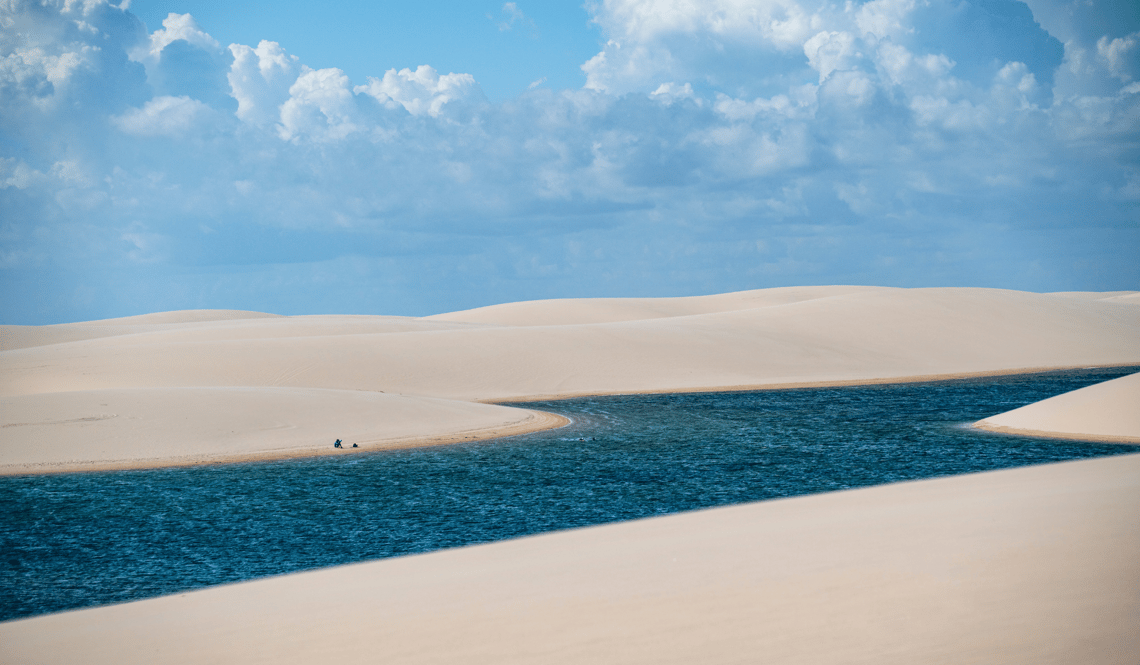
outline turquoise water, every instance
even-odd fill
[[[564,414],[573,420],[571,427],[489,442],[336,457],[191,468],[0,478],[0,620],[137,599],[240,580],[700,508],[1062,460],[1137,452],[1135,447],[992,435],[966,428],[965,424],[1047,397],[1136,371],[1132,368],[901,385],[729,393],[604,397],[533,403],[534,407]]]

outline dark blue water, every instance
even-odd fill
[[[0,620],[149,597],[204,586],[320,567],[714,506],[1062,460],[1136,452],[1136,447],[1003,436],[969,430],[962,425],[1037,400],[1136,371],[1132,368],[932,383],[847,388],[591,398],[533,404],[573,418],[572,427],[491,442],[302,460],[175,469],[0,478]]]

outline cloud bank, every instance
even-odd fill
[[[980,285],[1038,290],[1140,289],[1140,17],[1125,3],[1076,8],[1039,0],[874,0],[865,3],[782,0],[608,0],[587,6],[607,40],[582,68],[588,79],[583,89],[554,91],[539,87],[503,104],[490,104],[470,74],[394,67],[354,83],[340,69],[311,69],[268,38],[256,45],[220,44],[188,14],[172,14],[152,33],[127,10],[100,0],[9,0],[0,6],[0,274],[4,323],[41,323],[192,307],[232,307],[294,313],[323,311],[422,314],[517,299],[601,295],[678,295],[791,284]]]

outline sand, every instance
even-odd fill
[[[359,452],[490,439],[565,425],[566,418],[531,410],[383,391],[287,385],[286,379],[298,363],[319,368],[320,353],[306,354],[303,341],[360,335],[448,329],[457,327],[396,316],[283,317],[255,312],[198,310],[53,326],[7,326],[0,330],[2,368],[15,356],[31,356],[41,363],[33,371],[68,376],[50,391],[0,390],[0,475],[157,467]],[[301,340],[295,356],[280,359],[274,375],[248,382],[227,379],[242,371],[247,349],[275,339]],[[169,371],[171,361],[212,374],[207,381],[178,381]],[[133,362],[130,377],[103,388],[81,381],[117,372]],[[209,345],[218,341],[241,341],[250,345],[232,354],[210,352]],[[170,338],[194,340],[204,347],[194,354],[168,342]],[[78,353],[93,364],[77,371],[72,354]],[[348,447],[334,450],[332,443],[339,437]],[[76,389],[62,389],[80,374]]]
[[[57,326],[0,328],[0,403],[4,437],[0,445],[0,475],[44,469],[145,466],[303,454],[347,436],[385,446],[448,441],[472,431],[519,431],[558,424],[525,411],[499,410],[496,424],[462,405],[576,395],[738,389],[803,385],[840,385],[1105,365],[1140,364],[1140,306],[1127,292],[1040,294],[989,289],[842,287],[803,287],[770,289],[692,298],[567,300],[515,303],[425,318],[378,316],[276,316],[253,312],[217,311],[176,312]],[[283,389],[368,392],[407,397],[417,404],[395,429],[387,417],[371,419],[371,430],[344,412],[316,399],[292,421],[280,416],[296,409]],[[260,406],[221,417],[177,389],[237,389]],[[117,407],[99,407],[95,391],[114,391]],[[223,441],[199,436],[199,432],[235,432]],[[157,443],[153,434],[185,429],[184,433]],[[428,414],[423,397],[438,400],[439,414]],[[132,417],[91,420],[122,411]],[[417,433],[411,413],[428,429]],[[88,434],[103,432],[97,447]],[[389,411],[403,409],[387,400]]]
[[[634,315],[645,317],[642,301],[571,301],[565,304],[570,315],[548,324],[559,303],[537,302],[425,319],[332,316],[241,319],[173,326],[156,324],[155,330],[5,351],[0,356],[0,394],[27,394],[115,388],[257,386],[369,390],[471,401],[492,401],[589,394],[725,389],[791,384],[841,383],[1140,362],[1140,306],[1110,302],[986,289],[811,288],[769,290],[687,300],[655,317],[617,320]]]
[[[979,421],[974,426],[985,430],[1015,434],[1127,443],[1140,443],[1140,372],[1057,396]]]
[[[910,483],[712,510],[329,569],[120,605],[0,624],[0,663],[271,662],[509,663],[513,662],[702,663],[1136,663],[1140,635],[1140,455],[1125,456]],[[518,303],[424,318],[353,316],[278,317],[260,313],[199,311],[45,327],[0,326],[0,473],[166,465],[320,453],[352,454],[327,448],[333,436],[378,447],[444,442],[560,424],[533,412],[485,402],[595,394],[866,383],[1090,366],[1140,364],[1140,300],[1138,292],[1038,294],[986,289],[893,289],[866,287],[805,287],[672,299],[606,299]],[[1082,435],[1136,436],[1134,375],[988,419],[997,426]]]
[[[1008,664],[1093,663],[1135,665],[1140,646],[1140,454],[901,484],[703,511],[310,572],[120,605],[0,624],[0,661],[10,665],[38,663],[405,663],[743,663]]]
[[[115,389],[0,397],[5,441],[24,445],[6,445],[2,472],[17,474],[137,468],[322,455],[342,455],[362,451],[461,442],[500,437],[565,424],[567,419],[553,414],[485,404],[371,392],[320,389],[232,388],[171,388]],[[344,440],[340,450],[332,446],[337,438]]]

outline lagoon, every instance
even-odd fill
[[[912,384],[748,392],[600,397],[529,404],[571,417],[571,427],[483,443],[272,462],[134,471],[0,478],[0,546],[0,620],[131,600],[253,578],[708,507],[1070,459],[1135,452],[1135,447],[1003,436],[968,429],[970,422],[1057,394],[1134,372],[1134,367]]]

